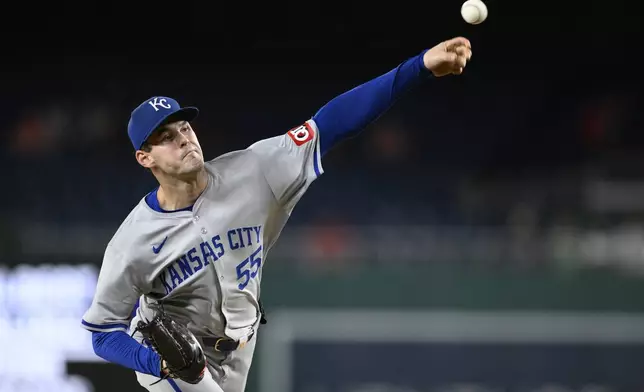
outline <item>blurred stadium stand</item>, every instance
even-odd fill
[[[70,3],[21,25],[2,26],[2,33],[22,38],[7,50],[0,78],[0,165],[3,169],[0,201],[0,391],[142,391],[129,371],[96,360],[88,336],[77,324],[91,297],[105,244],[131,208],[155,186],[153,177],[136,164],[125,132],[130,110],[150,95],[163,94],[203,110],[194,125],[206,155],[212,158],[290,129],[305,120],[332,97],[391,68],[434,42],[462,33],[473,41],[474,57],[463,76],[434,81],[410,95],[358,137],[344,142],[324,158],[325,173],[297,206],[263,273],[263,294],[269,314],[265,345],[260,346],[248,391],[269,392],[288,381],[294,388],[282,392],[315,392],[642,391],[644,379],[636,366],[644,357],[644,333],[638,332],[644,307],[644,87],[635,56],[641,35],[641,3],[584,1],[585,17],[576,17],[579,2],[540,2],[525,20],[524,3],[489,0],[490,19],[480,26],[465,26],[458,16],[459,2],[432,4],[433,13],[409,12],[411,1],[392,9],[354,1],[332,6],[293,3],[261,5],[245,17],[243,4],[217,5],[186,2],[177,29],[160,31],[162,39],[149,39],[149,29],[172,17],[169,7],[147,14],[130,4],[126,14],[114,3],[74,9],[86,17],[72,19]],[[402,344],[390,347],[391,329],[412,323]],[[306,329],[312,319],[338,334],[336,343],[320,328]],[[47,32],[48,40],[29,39],[29,32]],[[498,363],[505,373],[486,368],[484,363]],[[536,323],[522,312],[540,312]],[[365,338],[355,335],[354,328],[367,328]],[[455,342],[474,346],[444,346],[436,342]],[[476,346],[493,338],[500,346]],[[382,310],[422,313],[389,315]],[[281,327],[293,332],[287,338],[279,334]],[[329,376],[318,370],[327,361]],[[280,352],[285,362],[269,360]],[[434,313],[448,308],[458,313]],[[30,363],[28,374],[19,365]],[[575,312],[591,313],[587,320]],[[398,359],[408,367],[393,366]]]

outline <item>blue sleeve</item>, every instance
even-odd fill
[[[98,356],[109,362],[121,365],[139,372],[159,377],[161,373],[160,364],[160,358],[156,352],[149,348],[142,345],[124,331],[115,331],[113,332],[92,332],[92,339],[94,351]]]
[[[334,98],[319,110],[313,117],[317,125],[320,135],[320,147],[322,156],[339,142],[344,139],[355,135],[383,114],[402,96],[411,89],[419,85],[432,74],[425,67],[423,62],[424,50],[420,55],[410,58],[392,70]]]

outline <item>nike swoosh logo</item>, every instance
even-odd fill
[[[162,242],[157,246],[153,246],[152,249],[155,254],[158,254],[161,250],[168,238],[167,235]]]

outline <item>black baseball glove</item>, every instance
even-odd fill
[[[180,379],[191,384],[197,384],[203,379],[206,366],[206,359],[203,350],[192,333],[183,325],[177,323],[161,311],[153,320],[146,322],[141,320],[137,324],[136,331],[140,332],[162,359],[162,369],[165,373],[162,380],[168,377]]]

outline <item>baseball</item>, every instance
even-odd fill
[[[487,6],[480,0],[468,0],[463,3],[461,10],[461,14],[463,18],[467,23],[475,25],[482,23],[487,17],[488,13]]]

